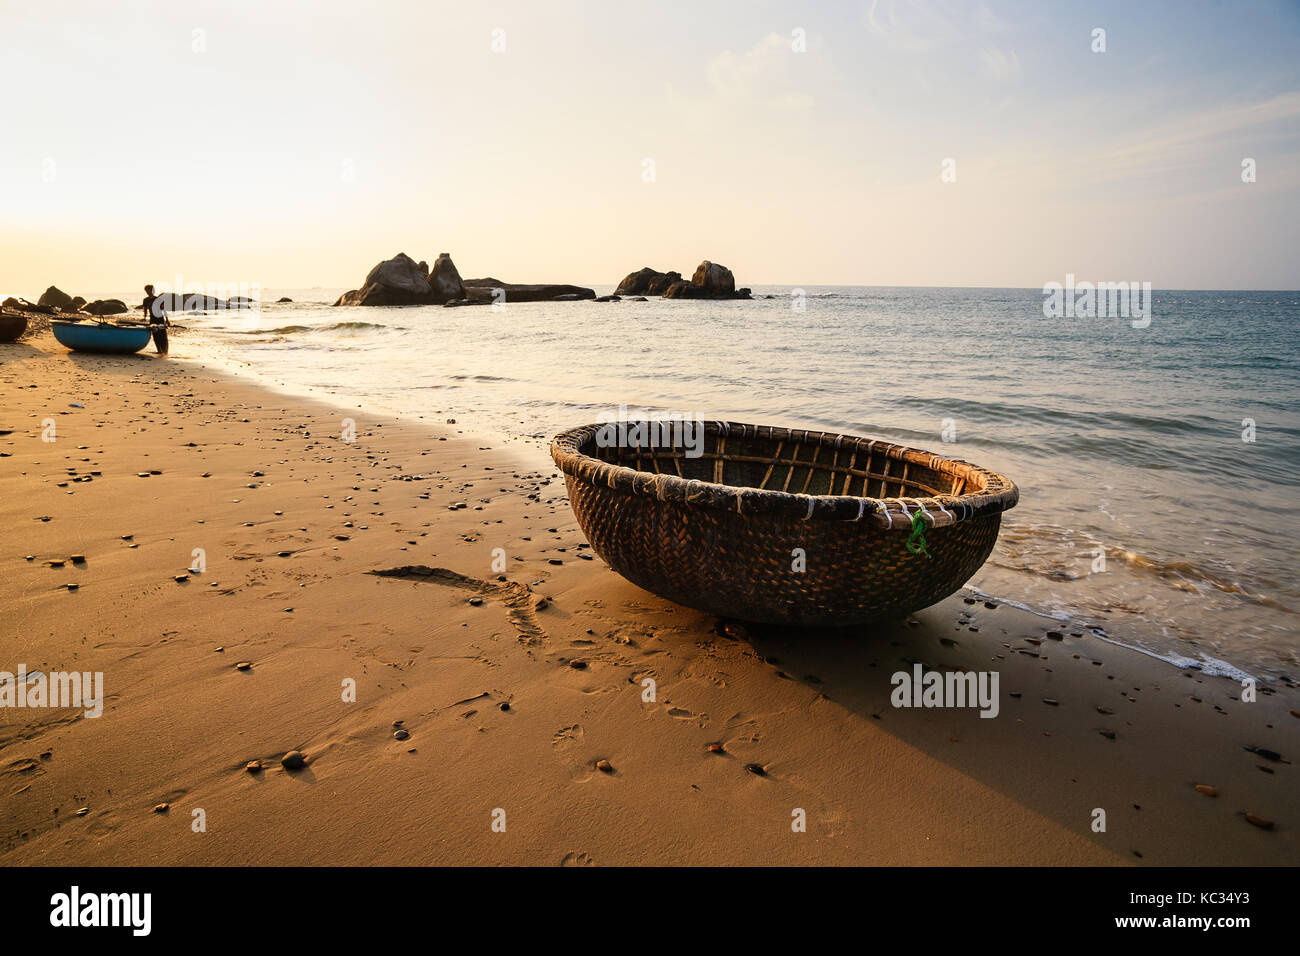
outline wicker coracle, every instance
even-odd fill
[[[610,443],[610,425],[584,425],[555,436],[551,456],[564,474],[572,508],[592,548],[613,569],[640,587],[675,602],[721,616],[756,622],[840,627],[898,616],[929,606],[959,589],[985,561],[995,545],[1002,512],[1018,503],[1018,489],[1008,478],[966,462],[879,440],[821,432],[724,422],[703,422],[703,442],[689,442],[700,455],[691,458],[682,443],[654,442],[628,422],[625,439]]]

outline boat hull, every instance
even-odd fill
[[[55,321],[51,323],[53,334],[58,342],[73,351],[107,354],[129,354],[138,352],[150,342],[150,330],[144,326],[119,326],[95,323],[75,323]]]
[[[0,342],[12,342],[17,340],[26,330],[28,322],[27,317],[21,314],[7,314],[0,314]]]

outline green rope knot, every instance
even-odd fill
[[[912,517],[911,532],[905,544],[906,549],[913,554],[923,554],[928,559],[933,558],[927,550],[924,532],[926,523],[919,507]]]

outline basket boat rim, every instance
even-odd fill
[[[819,446],[834,450],[836,463],[841,453],[880,454],[895,460],[920,465],[972,484],[974,490],[953,494],[936,494],[928,496],[874,497],[848,495],[814,495],[689,479],[664,472],[652,472],[600,460],[580,450],[606,425],[590,424],[573,427],[557,434],[549,445],[552,458],[563,474],[594,485],[697,508],[734,511],[742,515],[853,522],[865,521],[881,530],[909,531],[918,512],[926,527],[945,527],[973,518],[998,514],[1017,505],[1020,490],[1008,477],[963,460],[877,439],[813,430],[720,421],[705,421],[705,432],[725,438],[755,438]]]

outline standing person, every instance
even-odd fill
[[[162,299],[155,294],[153,284],[148,284],[143,288],[146,294],[142,305],[158,353],[165,356],[168,352],[168,338],[166,330],[169,324],[164,307]]]

